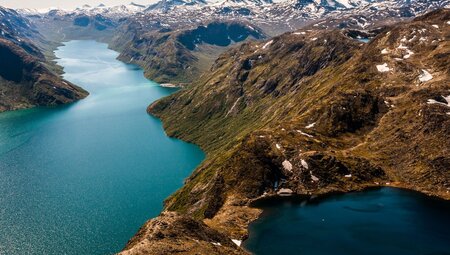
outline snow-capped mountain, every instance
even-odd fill
[[[140,5],[132,2],[129,4],[125,5],[111,6],[107,6],[103,4],[101,4],[95,7],[92,7],[88,5],[86,5],[81,8],[78,8],[74,11],[81,13],[89,15],[90,14],[100,14],[106,16],[127,16],[132,15],[136,13],[144,11],[147,7],[148,6]]]
[[[243,6],[241,7],[255,6],[270,5],[275,3],[271,0],[225,0],[223,1],[218,2],[215,4],[222,6]]]
[[[450,0],[320,0],[281,0],[276,1],[270,0],[162,0],[154,4],[145,6],[133,3],[127,5],[111,6],[100,5],[94,7],[86,5],[71,11],[65,10],[50,10],[46,15],[65,17],[84,15],[91,16],[100,15],[109,19],[117,19],[128,18],[131,22],[135,22],[151,29],[155,27],[170,27],[174,29],[178,27],[194,26],[198,24],[206,23],[212,20],[230,20],[250,22],[262,28],[269,34],[276,34],[286,31],[290,31],[314,22],[317,26],[328,27],[334,26],[361,29],[369,29],[390,20],[394,21],[405,18],[412,17],[437,8],[450,8]],[[42,15],[40,11],[20,10],[21,13],[29,16],[34,15]],[[341,19],[347,19],[344,23],[340,22]],[[353,19],[354,23],[347,21]],[[324,18],[328,21],[320,21]]]
[[[130,16],[143,11],[149,7],[132,2],[126,5],[108,6],[104,4],[100,4],[97,6],[91,6],[86,4],[73,10],[60,9],[56,8],[38,9],[19,9],[18,12],[24,15],[39,15],[51,13],[55,15],[79,14],[90,15],[96,15],[98,14],[109,17],[121,17]]]
[[[450,0],[417,0],[413,1],[409,0],[283,0],[279,1],[265,0],[162,0],[150,5],[145,5],[137,4],[132,2],[126,5],[112,6],[107,6],[103,4],[96,6],[84,5],[74,10],[64,10],[52,8],[45,10],[22,9],[18,12],[27,15],[39,14],[51,11],[63,13],[73,13],[91,15],[100,14],[106,16],[129,16],[138,13],[151,13],[155,12],[172,14],[175,17],[182,17],[177,14],[187,14],[195,13],[195,16],[209,16],[212,14],[221,14],[235,16],[266,16],[273,19],[282,19],[299,16],[304,17],[319,18],[328,13],[333,12],[342,12],[357,11],[361,9],[396,9],[401,8],[408,12],[410,11],[412,17],[417,12],[421,12],[426,9],[438,7],[450,7]]]
[[[162,0],[158,2],[149,6],[145,11],[167,11],[177,6],[190,7],[200,7],[205,6],[209,3],[208,2],[204,0]]]

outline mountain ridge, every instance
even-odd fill
[[[36,106],[51,106],[73,102],[87,96],[88,92],[73,84],[61,78],[53,69],[57,69],[54,65],[48,61],[41,46],[48,43],[44,38],[30,22],[19,15],[16,11],[0,7],[0,57],[2,61],[0,64],[0,112],[28,108]]]
[[[290,32],[263,42],[248,42],[223,54],[215,63],[209,74],[189,87],[154,103],[148,108],[148,112],[162,119],[165,129],[168,134],[200,145],[207,153],[207,159],[186,181],[183,187],[165,201],[165,211],[157,218],[150,220],[149,225],[166,220],[168,213],[191,217],[239,242],[246,237],[248,224],[262,212],[249,206],[252,201],[268,196],[297,194],[314,195],[365,189],[369,187],[392,186],[409,188],[450,200],[449,151],[449,115],[448,96],[449,92],[450,10],[441,9],[409,22],[399,23],[386,28],[366,44],[348,37],[344,31],[336,30],[307,29]],[[190,241],[178,243],[185,230],[155,239],[145,226],[121,254],[136,254],[143,253],[162,254],[171,249],[181,254],[189,254]],[[219,244],[201,237],[195,247],[198,252],[202,247],[210,253]],[[236,245],[236,252],[246,253]],[[212,254],[221,254],[218,247]]]

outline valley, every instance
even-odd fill
[[[110,254],[120,251],[128,240],[149,217],[157,216],[162,208],[162,200],[182,185],[182,181],[202,161],[204,154],[198,147],[166,136],[159,121],[146,115],[145,108],[149,102],[174,92],[172,88],[163,88],[144,78],[142,70],[135,66],[122,63],[116,60],[118,53],[107,49],[107,45],[93,41],[70,41],[57,49],[58,64],[65,68],[64,78],[81,86],[90,92],[89,97],[73,104],[48,108],[44,107],[0,113],[0,199],[2,206],[0,214],[0,254]]]
[[[181,183],[177,168],[187,169],[183,186],[169,185],[152,203],[151,209],[142,207],[129,229],[136,229],[147,209],[151,217],[124,246],[92,252],[103,255],[105,251],[126,254],[264,254],[277,246],[262,248],[265,236],[260,235],[266,226],[273,226],[274,215],[289,215],[293,211],[254,206],[265,201],[295,201],[299,197],[308,203],[319,195],[326,207],[329,194],[362,194],[344,196],[343,204],[354,204],[353,198],[378,190],[376,196],[386,195],[383,201],[407,201],[414,208],[416,199],[437,201],[423,215],[441,217],[436,208],[446,208],[450,195],[450,8],[448,1],[335,0],[325,1],[289,1],[229,0],[217,2],[176,0],[164,0],[150,5],[131,4],[118,6],[85,6],[72,10],[1,9],[0,56],[8,59],[8,64],[0,64],[0,111],[75,103],[53,109],[63,118],[77,117],[83,107],[108,110],[99,114],[134,113],[141,128],[135,135],[143,135],[150,115],[161,119],[165,133],[157,129],[149,133],[176,138],[200,146],[206,156],[188,144],[178,147],[179,156],[165,156],[187,160],[171,167],[172,175]],[[111,72],[98,76],[72,73],[78,65],[70,62],[78,57],[70,45],[95,49],[110,54],[108,60],[91,58],[98,53],[86,53],[83,65],[99,68],[109,66]],[[147,144],[139,142],[143,150],[130,144],[130,148],[142,156],[130,169],[160,171],[166,168],[149,163]],[[135,84],[144,91],[143,84],[151,84],[155,94],[138,95],[133,93],[115,94],[108,85]],[[445,228],[428,232],[436,241],[436,252],[445,251],[447,239],[439,239]],[[29,147],[6,148],[2,145],[5,159],[11,159],[9,153]],[[85,44],[79,40],[104,45],[118,53]],[[139,101],[140,113],[136,107],[121,109],[128,104],[133,105],[132,94]],[[397,188],[413,190],[426,195],[417,196],[413,193],[396,193]],[[142,71],[137,79],[118,78],[121,71],[125,77],[135,77],[138,66]],[[13,111],[0,115],[6,120],[15,119]],[[150,187],[171,181],[156,182],[144,177]],[[182,155],[185,149],[192,152],[192,159]],[[125,164],[133,155],[125,153],[122,157]],[[5,170],[17,164],[6,160]],[[253,221],[255,225],[258,232],[248,232]],[[299,250],[287,248],[287,254],[296,254]],[[313,254],[316,248],[306,248],[305,254]],[[57,55],[65,49],[73,55]],[[388,207],[401,213],[404,208]],[[122,165],[115,173],[124,174]],[[70,253],[76,254],[77,248],[70,247]],[[122,132],[133,132],[127,125]],[[398,221],[406,220],[398,213]],[[88,254],[92,247],[80,252]],[[279,239],[276,245],[286,245]]]

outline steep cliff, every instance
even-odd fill
[[[62,79],[57,75],[48,70],[37,58],[31,55],[15,44],[0,38],[0,59],[3,59],[0,63],[0,112],[4,111],[28,108],[35,106],[46,106],[57,105],[71,102],[85,97],[89,94],[82,89]]]
[[[44,54],[38,45],[46,44],[45,39],[39,34],[33,24],[13,10],[0,7],[0,112],[4,111],[20,109],[36,106],[45,106],[62,104],[71,102],[85,97],[89,94],[82,89],[62,79],[51,70],[55,66],[48,62]]]

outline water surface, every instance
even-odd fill
[[[286,198],[263,201],[257,206],[264,209],[262,217],[250,225],[249,239],[244,242],[244,247],[255,254],[262,255],[276,254],[317,255],[321,254],[348,255],[391,255],[405,254],[410,255],[441,255],[450,254],[450,202],[432,198],[415,192],[391,188],[383,188],[363,192],[335,195],[319,199],[293,198]]]
[[[364,43],[368,43],[370,40],[370,38],[357,38],[357,40]]]
[[[108,49],[106,44],[89,41],[71,41],[56,51],[58,62],[64,69],[66,79],[83,87],[91,93],[89,97],[74,104],[52,108],[37,108],[0,114],[0,254],[109,254],[120,250],[146,220],[157,215],[161,210],[163,200],[181,186],[183,181],[203,159],[204,155],[198,147],[166,136],[159,120],[146,114],[146,108],[150,102],[174,92],[172,88],[163,88],[144,78],[142,70],[135,66],[122,63],[116,60],[118,53]]]

